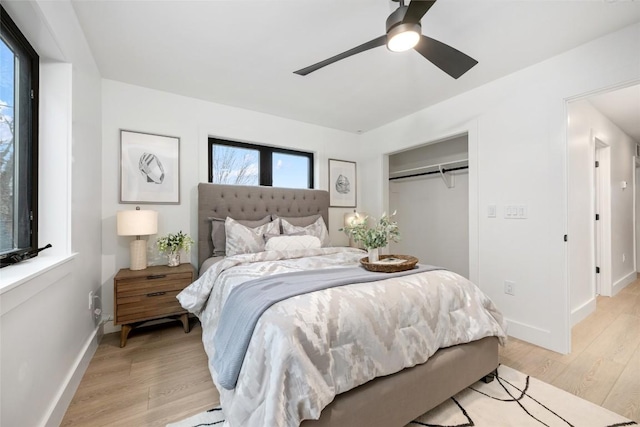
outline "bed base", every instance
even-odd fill
[[[488,337],[480,340],[439,350],[425,363],[402,371],[393,375],[377,378],[359,387],[339,395],[322,412],[319,420],[305,420],[300,427],[403,427],[414,419],[443,402],[460,391],[479,380],[491,381],[498,365],[498,338]]]

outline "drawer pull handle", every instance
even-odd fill
[[[145,296],[150,297],[161,296],[166,294],[166,292],[152,292],[154,293],[149,293]]]
[[[151,275],[147,276],[147,280],[150,280],[164,278],[166,277],[166,274],[161,274],[163,275]]]

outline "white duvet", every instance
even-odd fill
[[[444,269],[375,282],[348,285],[297,296],[275,304],[264,313],[258,322],[245,357],[235,389],[225,390],[217,383],[215,370],[209,365],[213,380],[220,392],[221,404],[227,420],[224,426],[233,427],[297,426],[305,419],[317,419],[321,411],[338,394],[349,390],[379,376],[388,375],[424,362],[438,349],[491,336],[506,338],[506,324],[501,314],[485,294],[465,278]],[[203,342],[210,361],[216,351],[212,344],[221,311],[230,290],[244,282],[262,276],[302,270],[354,266],[363,255],[362,251],[349,248],[322,248],[287,252],[271,251],[229,257],[211,267],[195,282],[177,296],[181,304],[200,318],[203,328]]]

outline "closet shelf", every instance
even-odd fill
[[[468,159],[463,159],[461,160],[453,161],[407,169],[398,171],[390,172],[389,180],[391,181],[395,180],[435,174],[439,174],[448,188],[453,188],[455,184],[454,176],[447,172],[450,172],[459,170],[468,169]]]

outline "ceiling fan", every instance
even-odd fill
[[[392,0],[399,2],[399,7],[386,19],[386,34],[332,57],[296,71],[294,73],[304,76],[326,66],[359,53],[384,45],[391,51],[401,52],[412,48],[443,71],[455,79],[457,79],[478,63],[476,60],[448,45],[422,34],[420,21],[430,8],[435,4],[436,0],[431,1],[423,0],[411,0],[407,7],[403,0]]]

